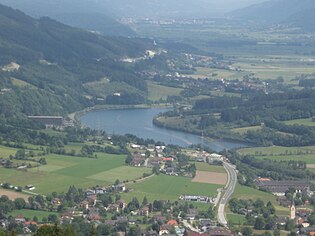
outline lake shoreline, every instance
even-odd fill
[[[165,112],[165,109],[174,107],[170,106],[113,106],[106,106],[104,110],[104,106],[103,106],[91,109],[85,109],[84,111],[77,115],[77,119],[80,119],[80,123],[87,127],[94,129],[102,129],[109,133],[118,134],[122,135],[128,133],[132,134],[145,139],[152,139],[163,142],[167,144],[172,144],[187,147],[191,145],[204,144],[215,151],[221,151],[225,149],[233,149],[243,147],[252,147],[252,143],[243,142],[239,140],[223,139],[213,139],[209,140],[204,136],[204,140],[200,135],[182,131],[156,126],[153,121],[153,118],[161,112]],[[149,111],[142,111],[147,110]]]
[[[68,114],[68,117],[72,120],[81,125],[81,121],[80,118],[86,114],[90,112],[96,111],[107,110],[114,110],[133,109],[142,109],[161,108],[169,108],[171,109],[175,107],[171,104],[155,104],[151,105],[145,104],[140,104],[138,105],[98,105],[91,107],[84,108],[83,110],[78,111],[71,113]]]

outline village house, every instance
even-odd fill
[[[118,204],[114,203],[109,205],[107,205],[109,206],[104,209],[107,211],[109,211],[115,213],[115,212],[118,213],[120,212],[120,206]]]
[[[60,199],[61,198],[54,198],[51,202],[51,204],[55,205],[56,206],[62,205],[60,204],[62,203]]]
[[[122,210],[126,208],[127,204],[123,199],[118,200],[116,203],[120,206],[118,207],[122,209]]]
[[[200,219],[199,222],[199,229],[204,232],[205,232],[210,229],[210,227],[214,226],[216,224],[209,219]]]
[[[167,223],[167,225],[176,226],[178,226],[178,222],[175,220],[169,220]]]
[[[88,210],[88,214],[87,215],[88,220],[93,221],[99,221],[101,218],[99,214],[99,209],[94,207],[93,208],[89,208]]]
[[[148,216],[149,214],[149,207],[147,206],[145,206],[141,208],[138,213],[140,216]]]
[[[26,220],[24,216],[20,214],[21,215],[17,215],[14,219],[15,222],[18,223],[22,223],[26,222]]]
[[[114,185],[112,185],[112,190],[117,191],[121,191],[122,192],[126,191],[126,187],[125,184],[121,183],[120,184]]]
[[[199,213],[200,212],[196,209],[189,209],[187,214],[186,215],[185,219],[188,220],[192,221],[196,219],[196,217]]]
[[[137,167],[141,167],[143,165],[144,161],[144,159],[142,158],[133,158],[131,162],[131,166]]]
[[[169,235],[173,228],[173,226],[165,224],[164,224],[160,226],[159,235]]]
[[[83,209],[88,209],[89,207],[89,201],[85,199],[86,200],[84,200],[80,203],[80,207],[85,208]]]

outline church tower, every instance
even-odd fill
[[[295,219],[296,215],[296,209],[293,203],[290,207],[290,219]]]

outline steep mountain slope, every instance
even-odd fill
[[[232,16],[244,19],[249,20],[261,21],[269,23],[282,23],[300,27],[306,29],[313,29],[314,27],[315,13],[314,15],[315,7],[315,0],[270,0],[263,3],[258,4],[247,7],[230,13]]]
[[[145,82],[135,74],[133,70],[120,63],[119,59],[123,57],[133,57],[142,56],[148,48],[152,47],[152,41],[141,39],[129,39],[117,37],[105,37],[82,30],[64,25],[48,18],[34,19],[17,10],[0,5],[0,91],[0,113],[7,116],[11,116],[20,112],[30,115],[49,114],[59,114],[80,109],[89,105],[94,105],[98,101],[94,94],[85,88],[84,84],[94,82],[106,77],[109,84],[113,82],[125,84],[134,88],[134,93],[128,94],[130,103],[136,103],[144,99],[146,88]]]
[[[96,31],[109,36],[135,36],[135,33],[128,27],[116,21],[107,10],[107,6],[100,6],[99,1],[89,0],[82,0],[78,1],[68,0],[48,0],[44,1],[40,0],[0,0],[0,3],[20,10],[36,18],[46,16],[68,25],[85,29],[92,31]]]

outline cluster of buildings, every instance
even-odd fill
[[[71,120],[63,118],[65,117],[59,116],[28,116],[28,118],[34,121],[42,124],[45,125],[46,128],[51,128],[62,129],[66,127],[69,127],[74,126],[74,122]]]
[[[181,195],[179,198],[179,200],[195,202],[206,203],[212,203],[214,202],[213,198],[205,196],[193,195]]]
[[[290,190],[290,189],[294,189],[297,192],[302,193],[308,196],[310,196],[314,193],[310,190],[310,183],[307,181],[300,181],[288,180],[278,181],[272,180],[269,178],[258,178],[256,181],[256,185],[260,188],[267,190],[273,194],[274,195],[279,197],[281,196],[285,196],[286,192]]]
[[[206,162],[210,164],[217,164],[228,161],[227,158],[222,155],[215,153],[209,153],[205,151],[201,151],[195,150],[196,151],[191,151],[187,152],[187,156],[188,155],[193,158],[194,158],[196,162]]]

